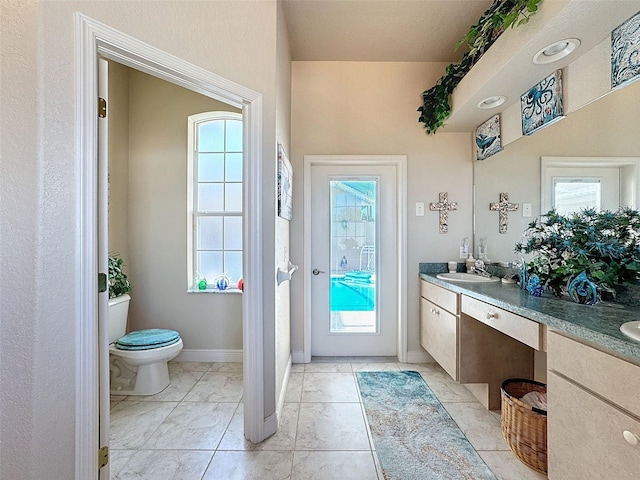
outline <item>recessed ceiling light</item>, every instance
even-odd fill
[[[559,60],[571,54],[580,44],[580,40],[574,38],[570,38],[555,42],[546,46],[540,50],[533,56],[533,64],[548,64]]]
[[[492,96],[485,99],[478,103],[477,107],[481,109],[490,109],[495,108],[501,105],[506,101],[506,96]]]

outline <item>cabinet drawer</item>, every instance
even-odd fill
[[[420,336],[421,344],[427,351],[454,380],[457,380],[458,374],[458,349],[457,330],[458,318],[440,307],[430,302],[423,298],[420,298]]]
[[[640,445],[631,445],[624,439],[623,432],[627,431],[640,436],[640,422],[568,381],[550,372],[548,379],[548,436],[549,476],[550,480],[576,480],[593,479],[638,480],[640,472]]]
[[[463,296],[462,301],[462,312],[523,343],[537,350],[542,350],[542,329],[543,325],[486,303],[467,296]]]
[[[548,369],[562,374],[634,414],[640,418],[640,366],[633,364],[561,335],[554,331],[548,331]]]
[[[421,296],[435,304],[454,314],[458,314],[458,294],[434,284],[421,280],[420,291]]]

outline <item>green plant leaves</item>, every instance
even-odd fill
[[[109,298],[114,298],[118,296],[123,295],[131,291],[132,287],[122,269],[124,263],[122,259],[112,254],[108,257],[108,276]]]
[[[460,63],[448,65],[445,69],[445,73],[438,81],[435,86],[422,93],[423,103],[417,110],[420,114],[418,121],[424,123],[427,134],[434,134],[444,123],[451,113],[450,97],[460,81],[506,28],[514,27],[528,22],[531,16],[536,13],[542,0],[495,0],[488,10],[484,12],[476,25],[472,25],[466,35],[456,43],[455,50],[466,44],[469,48],[469,52],[464,54]]]
[[[531,222],[524,234],[523,241],[515,245],[516,252],[534,254],[533,258],[527,265],[530,272],[538,275],[545,285],[557,295],[561,293],[564,286],[571,277],[583,271],[604,289],[611,290],[626,282],[637,282],[637,276],[640,269],[640,212],[630,209],[622,209],[616,212],[607,211],[597,212],[591,208],[565,217],[553,210],[547,213],[544,220]]]

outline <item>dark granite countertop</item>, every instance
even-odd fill
[[[554,297],[550,295],[536,297],[521,289],[516,284],[494,283],[453,283],[436,278],[437,270],[426,273],[422,263],[420,277],[426,281],[477,299],[545,325],[586,341],[603,350],[640,365],[640,343],[625,336],[619,329],[622,324],[631,321],[640,320],[640,308],[629,307],[613,303],[601,302],[593,306],[576,304],[566,297]]]

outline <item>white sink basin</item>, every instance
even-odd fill
[[[628,322],[623,324],[620,328],[621,332],[627,336],[637,341],[640,341],[640,321],[634,321]]]
[[[486,283],[499,282],[501,278],[497,277],[484,277],[480,275],[471,273],[459,272],[453,273],[443,273],[437,274],[437,278],[444,280],[453,282],[470,283]]]

